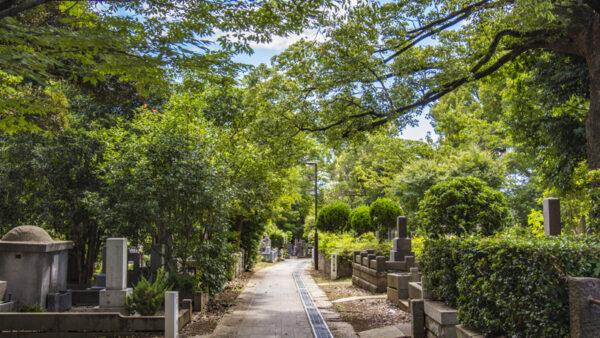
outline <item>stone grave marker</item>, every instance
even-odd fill
[[[126,297],[132,292],[132,288],[127,288],[127,242],[126,238],[110,238],[106,239],[107,257],[106,282],[106,288],[100,291],[99,298],[99,310],[110,312],[114,311],[119,312],[125,312],[124,308]]]

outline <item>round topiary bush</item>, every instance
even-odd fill
[[[419,222],[419,229],[429,236],[436,238],[445,234],[461,235],[469,233],[478,233],[484,235],[491,235],[508,223],[509,213],[504,195],[488,186],[482,181],[473,177],[457,177],[438,183],[429,189],[420,203],[417,215]]]
[[[383,233],[389,229],[394,228],[396,224],[398,216],[404,215],[402,208],[395,202],[387,198],[379,198],[371,204],[370,209],[370,217],[372,225],[372,230],[378,230]]]
[[[374,231],[371,223],[370,212],[370,206],[359,206],[353,210],[350,214],[350,225],[353,230],[359,235],[363,234],[370,231]]]
[[[340,202],[334,202],[323,207],[322,210],[318,213],[317,222],[317,228],[323,231],[338,232],[345,231],[348,227],[349,221],[350,207],[346,203]]]

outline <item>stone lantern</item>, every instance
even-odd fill
[[[0,239],[0,280],[7,282],[6,294],[11,295],[17,309],[23,305],[37,305],[52,312],[65,311],[71,308],[71,292],[67,288],[67,273],[68,251],[73,245],[73,241],[54,241],[45,230],[39,227],[25,225],[13,228]]]

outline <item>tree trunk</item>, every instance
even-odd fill
[[[591,170],[600,169],[600,56],[599,51],[592,61],[597,64],[595,66],[589,65],[590,73],[590,105],[586,120],[587,155],[589,169]]]

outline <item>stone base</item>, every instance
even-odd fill
[[[99,311],[114,312],[108,309],[124,309],[126,298],[132,292],[131,288],[120,290],[101,290],[99,293]],[[122,312],[122,310],[118,310],[117,312]]]
[[[46,307],[49,312],[64,312],[69,310],[72,306],[72,294],[71,290],[61,292],[57,293],[48,293],[47,298]]]

